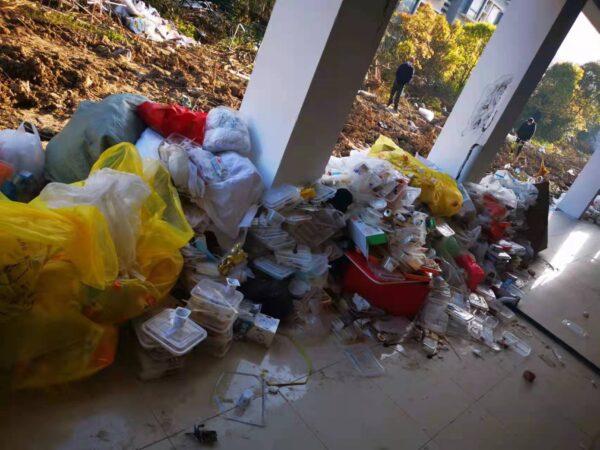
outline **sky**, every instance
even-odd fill
[[[600,60],[600,34],[582,12],[579,16],[560,48],[552,62],[573,62],[581,65],[587,62]]]

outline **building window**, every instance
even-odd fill
[[[477,20],[480,13],[485,3],[485,0],[473,0],[466,3],[463,11],[465,15],[469,18],[473,20]]]
[[[503,14],[501,9],[497,6],[493,5],[490,11],[487,16],[486,21],[495,25],[499,22]]]
[[[404,12],[411,14],[414,14],[418,8],[421,2],[421,0],[401,0],[399,6],[399,11]]]

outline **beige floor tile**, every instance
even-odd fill
[[[150,446],[143,447],[143,450],[175,450],[175,449],[168,438],[165,438],[165,439],[149,445]]]
[[[142,396],[139,383],[132,372],[127,368],[116,365],[85,381],[64,387],[53,388],[43,392],[33,392],[14,395],[0,417],[0,448],[29,449],[49,448],[58,449],[80,449],[84,448],[105,449],[134,449],[162,439],[165,435]]]
[[[537,375],[533,383],[526,382],[522,377],[522,371],[516,371],[495,387],[479,401],[478,405],[497,419],[505,428],[509,430],[518,444],[515,448],[554,449],[581,448],[580,444],[585,445],[589,444],[591,438],[565,417],[565,404],[561,399],[563,387],[557,383],[552,369],[539,359],[533,358],[528,361],[524,367]]]
[[[503,427],[499,421],[494,418],[476,403],[465,411],[439,433],[434,439],[435,444],[441,449],[448,450],[475,450],[482,449],[491,450],[495,449],[500,450],[504,450],[510,448],[510,444],[512,437],[509,431]]]
[[[303,389],[282,389],[282,393],[290,400],[292,406],[328,449],[334,450],[398,448],[405,449],[418,448],[430,439],[417,422],[391,400],[376,384],[385,377],[375,378],[365,378],[357,374],[349,359],[344,361],[327,368],[311,377],[308,386]]]
[[[374,383],[401,408],[420,424],[429,436],[433,436],[469,406],[472,400],[471,396],[464,392],[450,377],[450,370],[444,370],[445,358],[451,359],[447,351],[443,360],[427,359],[421,351],[406,345],[408,357],[384,360],[386,371],[385,376],[374,379]]]

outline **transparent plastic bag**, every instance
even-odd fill
[[[48,208],[55,209],[85,205],[96,206],[102,214],[108,225],[113,243],[118,257],[120,270],[126,273],[135,269],[136,253],[136,246],[141,224],[141,210],[143,202],[150,196],[150,189],[140,176],[105,168],[91,174],[86,181],[80,185],[57,183],[50,183],[42,191],[36,201],[43,202]]]
[[[106,150],[92,168],[92,176],[105,173],[104,168],[122,172],[144,182],[149,193],[143,200],[139,213],[140,223],[135,244],[136,276],[119,276],[120,266],[109,225],[110,221],[96,204],[77,204],[67,197],[65,204],[53,209],[38,199],[26,205],[0,197],[0,303],[0,374],[8,381],[11,388],[39,387],[76,380],[90,375],[111,364],[115,355],[117,340],[117,324],[140,315],[164,299],[178,278],[183,262],[179,249],[192,237],[192,231],[186,221],[175,189],[171,183],[169,174],[158,161],[150,161],[145,167],[134,145],[123,143]],[[69,186],[80,190],[85,189],[85,181]]]
[[[44,169],[45,157],[38,131],[34,125],[24,122],[15,130],[4,130],[0,131],[0,161],[4,161],[12,166],[14,173],[27,172],[31,173],[37,181],[41,181]]]

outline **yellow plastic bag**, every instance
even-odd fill
[[[51,209],[39,198],[28,204],[14,202],[0,196],[0,331],[0,375],[9,380],[12,388],[37,387],[66,382],[88,376],[112,363],[116,349],[118,324],[141,314],[164,299],[176,281],[184,262],[179,250],[194,235],[185,218],[177,192],[171,183],[167,170],[155,161],[144,166],[135,146],[123,143],[106,150],[92,168],[92,172],[107,168],[140,176],[152,191],[144,202],[140,215],[141,224],[136,244],[136,275],[120,276],[119,261],[106,219],[95,205],[80,205]],[[84,180],[71,186],[85,186]]]
[[[389,161],[397,170],[411,178],[410,186],[422,188],[419,200],[428,205],[431,212],[434,216],[450,217],[459,212],[462,206],[463,198],[454,179],[447,174],[431,169],[414,157],[396,145],[393,140],[385,136],[381,135],[371,148],[369,155],[378,158]]]

